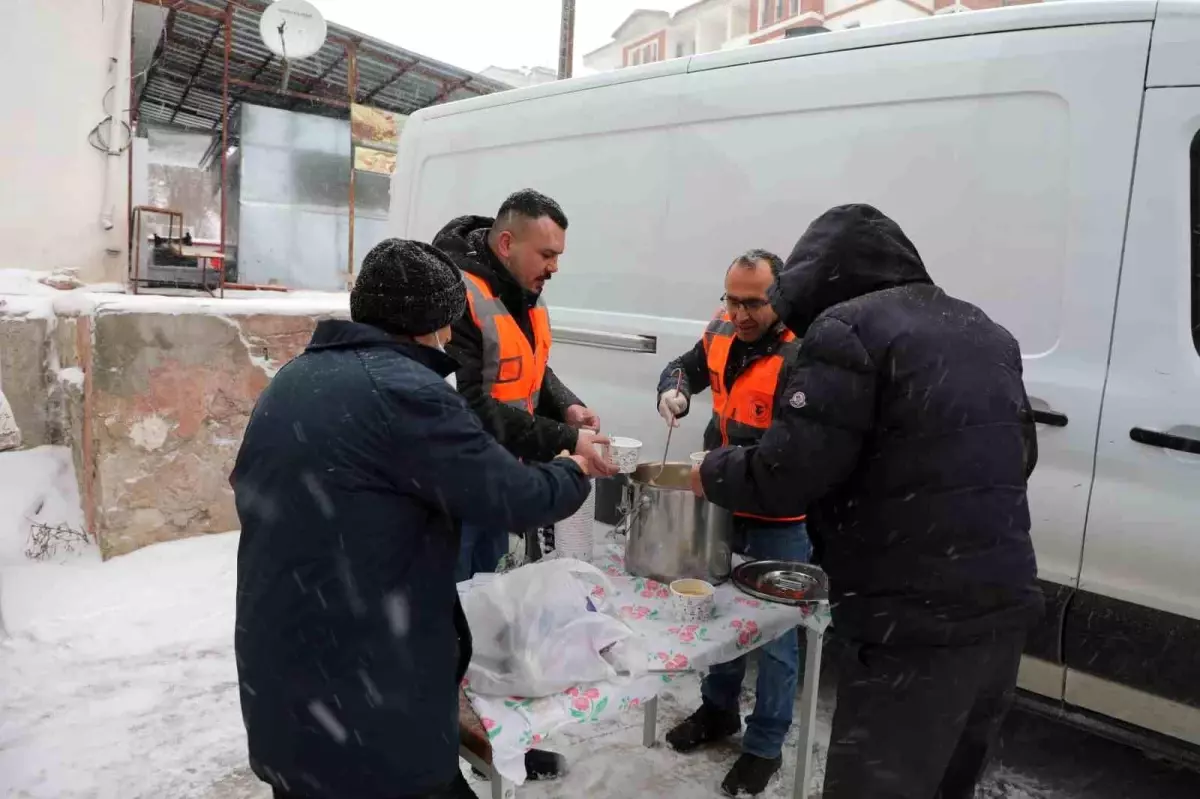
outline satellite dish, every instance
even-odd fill
[[[307,58],[317,53],[324,43],[327,35],[327,24],[316,7],[306,0],[278,0],[263,10],[260,19],[260,35],[264,44],[271,52],[287,61]]]

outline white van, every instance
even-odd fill
[[[936,283],[983,308],[1020,339],[1029,394],[1039,414],[1040,461],[1030,489],[1036,547],[1049,610],[1045,624],[1031,637],[1020,684],[1067,713],[1100,721],[1110,730],[1148,730],[1200,746],[1200,131],[1200,3],[1177,0],[1111,0],[1025,6],[836,32],[698,56],[429,108],[411,117],[404,131],[392,189],[391,230],[398,235],[428,240],[454,215],[493,214],[508,193],[529,185],[559,200],[570,218],[567,251],[547,292],[555,335],[552,363],[558,376],[602,415],[606,431],[641,438],[656,459],[666,435],[655,409],[655,383],[665,363],[694,344],[718,304],[725,269],[737,254],[758,246],[786,255],[812,218],[835,204],[866,201],[895,218],[915,243]],[[671,447],[678,460],[698,448],[709,412],[702,394]]]

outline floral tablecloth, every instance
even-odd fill
[[[524,754],[560,728],[573,723],[591,723],[637,707],[657,696],[662,687],[690,671],[703,670],[763,646],[797,625],[823,632],[830,622],[828,604],[799,608],[759,601],[742,593],[729,582],[717,588],[715,617],[703,624],[676,624],[670,617],[668,586],[655,581],[630,576],[625,572],[623,546],[604,540],[598,547],[592,563],[609,575],[616,595],[605,597],[635,632],[642,636],[647,648],[651,673],[624,681],[609,681],[573,687],[561,694],[533,699],[515,697],[503,698],[476,695],[466,684],[466,694],[482,721],[492,747],[494,768],[505,778],[519,785],[525,780]],[[472,585],[463,583],[459,590],[469,590]]]

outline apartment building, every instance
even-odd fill
[[[608,44],[583,56],[584,65],[589,69],[604,71],[718,50],[756,44],[783,38],[790,28],[821,26],[833,30],[929,17],[933,15],[1036,2],[1041,0],[700,0],[672,14],[655,10],[636,10],[617,28]]]

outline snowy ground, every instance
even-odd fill
[[[33,799],[266,799],[269,795],[247,770],[232,648],[236,534],[217,535],[155,546],[101,565],[94,550],[59,555],[49,563],[33,563],[24,556],[30,521],[81,525],[68,452],[55,447],[27,452],[0,454],[0,599],[10,638],[0,642],[0,795]],[[1148,761],[1136,752],[1016,715],[998,768],[979,793],[992,799],[1098,799],[1141,796],[1168,799],[1200,796],[1200,780]],[[632,716],[584,728],[552,740],[574,765],[570,776],[557,783],[526,786],[518,797],[710,797],[737,752],[732,746],[685,758],[664,749],[641,748],[640,716]],[[660,704],[660,732],[691,709],[699,693],[694,681],[675,684]],[[785,764],[787,779],[773,783],[768,799],[790,797],[794,742]],[[822,738],[827,738],[831,696],[825,695],[821,710]]]

